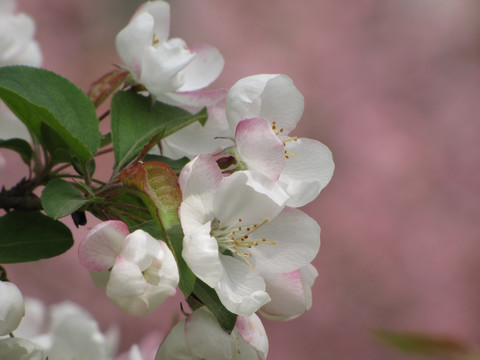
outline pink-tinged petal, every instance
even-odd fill
[[[148,13],[153,17],[154,21],[153,33],[155,37],[154,40],[152,36],[152,41],[155,40],[160,43],[165,41],[169,38],[170,24],[170,6],[167,2],[163,1],[148,1],[141,6],[134,15],[135,17],[143,13]]]
[[[221,255],[220,258],[224,269],[222,277],[215,288],[214,288],[222,303],[228,310],[238,315],[249,316],[271,300],[265,289],[265,284],[263,278],[246,263],[243,259],[230,256]]]
[[[295,207],[299,207],[304,205],[315,199],[323,188],[328,184],[332,177],[334,169],[334,164],[331,151],[324,145],[318,141],[305,138],[301,138],[295,141],[288,141],[285,148],[289,155],[282,172],[279,181],[281,185],[290,196],[287,205]]]
[[[270,123],[266,119],[260,118],[250,118],[239,122],[236,129],[235,137],[237,149],[242,161],[247,165],[248,169],[262,174],[273,181],[277,181],[284,166],[285,160],[284,147],[282,143],[272,130]]]
[[[213,192],[223,178],[223,176],[214,158],[208,155],[200,155],[187,164],[185,166],[182,170],[179,177],[179,184],[183,194],[184,200],[190,196],[197,196]]]
[[[183,41],[179,39],[171,39],[167,42],[164,42],[155,47],[152,46],[144,48],[142,52],[142,69],[141,76],[139,80],[147,89],[153,95],[157,95],[178,90],[185,83],[185,78],[183,70],[192,60],[196,56],[186,49]]]
[[[250,239],[266,239],[267,243],[255,246],[252,250],[256,270],[262,273],[281,273],[293,271],[310,263],[315,257],[319,250],[320,244],[320,228],[317,222],[312,218],[300,210],[293,208],[284,208],[282,212],[275,218],[267,223],[251,234]],[[268,242],[275,242],[275,244],[268,244]]]
[[[305,312],[309,310],[312,304],[312,295],[311,288],[319,272],[310,264],[302,268],[289,273],[275,274],[264,274],[267,291],[273,300],[261,308],[260,313],[268,319],[285,321],[293,319],[301,315]]]
[[[91,271],[103,271],[112,267],[115,261],[116,256],[121,253],[124,246],[125,237],[129,234],[128,228],[125,223],[118,221],[107,221],[97,225],[89,232],[84,240],[80,243],[78,252],[80,264]]]
[[[142,70],[142,58],[145,47],[151,47],[153,38],[154,18],[148,13],[144,12],[133,18],[127,26],[119,32],[116,38],[116,46],[117,52],[129,70],[134,73],[137,79],[141,78]]]
[[[186,232],[183,242],[183,247],[182,256],[195,275],[207,284],[212,287],[216,286],[222,275],[222,265],[220,262],[218,245],[216,239],[210,235],[211,227],[210,221],[205,224],[196,228],[192,228],[192,233]]]
[[[241,316],[237,317],[237,321],[235,327],[238,332],[248,345],[254,348],[259,354],[262,360],[266,359],[269,347],[267,335],[263,325],[260,319],[255,313],[250,316],[246,317]]]
[[[182,87],[176,90],[180,92],[197,90],[206,87],[216,80],[222,71],[224,66],[224,59],[218,50],[211,45],[203,44],[191,46],[187,48],[196,55],[194,59],[184,70],[185,76],[185,82]]]
[[[304,105],[304,101],[303,97],[293,84],[292,80],[288,77],[284,75],[278,75],[262,74],[244,78],[238,81],[230,90],[227,96],[227,101],[226,114],[231,127],[235,129],[238,123],[245,119],[255,117],[261,117],[266,119],[274,126],[279,133],[287,134],[294,129],[300,119],[303,112]]]

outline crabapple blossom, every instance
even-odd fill
[[[169,39],[170,23],[170,5],[164,1],[150,1],[143,4],[136,12],[128,25],[120,31],[116,38],[116,46],[118,54],[124,62],[126,67],[131,73],[135,81],[141,83],[153,97],[165,102],[185,102],[178,99],[182,93],[195,91],[205,87],[215,80],[223,69],[224,61],[217,49],[208,45],[201,45],[187,46],[184,40],[177,38]]]
[[[4,281],[0,281],[0,336],[7,335],[17,328],[21,320],[25,313],[25,306],[22,294],[16,285],[10,282]]]
[[[240,170],[225,178],[213,158],[206,155],[200,155],[189,163],[182,171],[179,182],[184,196],[179,212],[184,235],[182,256],[195,275],[215,290],[225,307],[232,312],[240,315],[249,316],[271,300],[265,286],[264,275],[294,271],[310,263],[318,252],[320,243],[320,228],[314,220],[300,210],[279,205],[264,194],[257,192],[247,184],[248,176]]]
[[[120,308],[131,315],[142,316],[152,311],[169,297],[175,294],[179,279],[178,269],[173,254],[164,242],[155,239],[144,230],[137,230],[130,234],[126,225],[120,221],[106,221],[94,227],[79,246],[79,259],[81,264],[92,272],[92,276],[98,285],[105,289],[107,296]]]
[[[214,315],[204,306],[196,310],[185,319],[176,324],[160,347],[155,360],[197,360],[201,359],[218,360],[234,359],[243,360],[265,360],[268,352],[268,339],[264,328],[259,318],[254,314],[248,317],[239,316],[231,334],[226,333],[220,326]]]
[[[226,103],[226,116],[231,128],[235,133],[236,150],[238,158],[244,166],[244,170],[255,174],[256,181],[252,185],[258,191],[267,193],[271,187],[271,182],[278,184],[283,191],[276,194],[273,199],[280,203],[282,198],[287,194],[288,198],[286,205],[296,207],[300,207],[313,200],[328,183],[332,177],[334,166],[330,150],[323,144],[315,140],[292,137],[288,135],[296,126],[303,112],[304,101],[303,97],[293,84],[292,80],[285,75],[276,75],[260,74],[241,79],[229,90]]]
[[[105,333],[101,332],[97,323],[88,312],[68,300],[51,306],[48,312],[48,325],[47,321],[47,313],[45,305],[38,299],[26,298],[25,303],[26,313],[15,333],[15,338],[5,338],[0,340],[0,354],[8,353],[11,357],[6,359],[24,359],[28,360],[39,359],[43,360],[47,357],[52,360],[73,359],[112,359],[118,344],[119,333],[117,327],[112,327]]]
[[[311,288],[318,273],[314,266],[310,264],[289,273],[263,274],[264,279],[266,284],[266,288],[272,300],[261,308],[259,312],[265,317],[272,320],[282,320],[284,321],[294,319],[310,309],[312,304],[312,293]]]

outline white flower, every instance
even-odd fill
[[[218,360],[234,359],[239,360],[265,360],[268,352],[268,339],[264,328],[259,318],[254,314],[248,317],[239,316],[231,334],[226,333],[220,326],[215,317],[204,305],[195,311],[185,319],[176,324],[159,349],[155,360],[197,360],[201,359]]]
[[[231,88],[227,96],[226,109],[226,116],[234,133],[239,159],[245,164],[248,175],[252,180],[251,184],[256,190],[270,195],[276,201],[281,204],[286,194],[288,198],[287,206],[300,207],[313,200],[328,183],[332,177],[334,166],[330,150],[318,141],[309,139],[292,137],[288,135],[296,126],[303,112],[304,101],[303,97],[293,84],[292,80],[284,75],[269,75],[263,74],[248,77],[240,80]],[[278,184],[283,191],[279,191],[272,194],[271,187],[271,182]]]
[[[5,338],[0,340],[0,355],[8,350],[12,356],[5,359],[23,359],[27,360],[46,359],[53,360],[74,359],[81,360],[112,359],[118,344],[118,330],[114,327],[110,328],[105,334],[101,332],[96,322],[88,312],[71,302],[67,301],[50,306],[47,325],[47,312],[45,306],[40,300],[27,298],[25,302],[26,314],[19,326],[15,331],[15,342]]]
[[[152,311],[169,297],[175,294],[179,279],[178,269],[173,254],[164,242],[155,239],[143,230],[138,230],[130,234],[126,225],[120,221],[106,221],[94,227],[88,234],[86,238],[79,246],[79,259],[81,264],[89,270],[93,271],[92,275],[99,286],[105,289],[108,297],[120,308],[131,315],[142,316]]]
[[[35,25],[33,21],[28,15],[21,13],[15,14],[16,4],[14,0],[2,0],[0,3],[0,66],[13,65],[20,64],[34,66],[40,66],[42,62],[42,55],[37,42],[33,38],[35,31]]]
[[[179,182],[182,189],[184,198],[179,211],[184,235],[182,256],[195,275],[215,290],[225,307],[232,312],[241,315],[248,316],[270,301],[262,274],[291,272],[309,264],[317,254],[320,243],[320,228],[314,220],[298,209],[281,207],[264,194],[257,192],[247,184],[248,178],[244,172],[236,172],[224,178],[212,157],[202,155],[189,162],[182,171]]]
[[[272,300],[261,308],[259,312],[265,317],[272,320],[279,320],[286,321],[296,318],[310,309],[312,305],[312,293],[311,288],[318,273],[314,266],[310,264],[297,270],[288,273],[266,274],[262,274],[266,283],[266,288]]]
[[[0,336],[7,335],[17,328],[21,320],[25,313],[25,306],[22,294],[16,285],[10,282],[0,281]]]
[[[199,45],[188,47],[182,39],[176,38],[169,39],[170,15],[170,5],[164,1],[151,1],[144,4],[139,8],[129,23],[116,37],[116,44],[117,52],[136,81],[144,85],[149,92],[155,97],[176,92],[189,92],[201,89],[207,86],[217,78],[223,68],[224,61],[218,50],[208,45]]]

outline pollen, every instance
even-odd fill
[[[227,252],[240,257],[253,269],[255,269],[249,259],[255,256],[249,250],[260,245],[276,245],[277,241],[268,241],[266,237],[258,238],[255,237],[255,232],[268,222],[268,218],[257,224],[249,224],[248,226],[232,228],[226,228],[221,226],[219,220],[215,219],[212,223],[211,235],[217,240],[220,252],[224,253]]]

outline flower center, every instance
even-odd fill
[[[255,237],[255,232],[270,220],[266,219],[262,222],[258,224],[253,224],[242,226],[242,219],[239,217],[237,226],[229,228],[221,227],[219,219],[214,219],[212,222],[210,234],[217,240],[220,252],[224,254],[239,255],[253,270],[254,268],[249,260],[252,256],[251,249],[259,245],[276,245],[277,241],[268,241],[266,237],[258,238]]]

